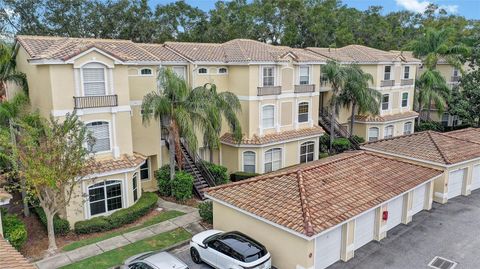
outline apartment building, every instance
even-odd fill
[[[97,141],[93,147],[99,165],[90,169],[91,173],[78,187],[78,194],[65,211],[65,216],[72,224],[80,220],[108,214],[120,208],[129,207],[141,197],[141,190],[153,190],[157,187],[153,172],[168,162],[168,151],[163,138],[161,124],[154,120],[146,124],[142,120],[141,102],[144,95],[152,91],[157,91],[157,73],[159,68],[170,68],[194,87],[210,83],[216,84],[219,91],[231,91],[237,95],[242,105],[242,112],[239,116],[244,136],[240,144],[233,140],[226,127],[222,129],[221,149],[213,153],[201,147],[198,152],[207,160],[212,156],[214,161],[227,167],[230,172],[239,171],[263,173],[300,163],[312,161],[318,158],[318,138],[325,132],[318,126],[320,66],[326,63],[326,58],[310,51],[270,45],[255,41],[238,39],[221,44],[180,43],[170,42],[163,44],[138,44],[124,40],[81,39],[75,38],[29,36],[17,36],[15,50],[18,70],[25,73],[30,87],[29,94],[32,107],[45,117],[52,115],[58,119],[74,111],[92,132]]]
[[[357,64],[366,73],[372,75],[374,83],[370,83],[370,87],[379,91],[382,95],[379,115],[361,115],[355,113],[355,123],[352,130],[347,131],[364,138],[368,141],[372,141],[412,133],[414,132],[414,120],[419,114],[413,111],[414,91],[414,85],[417,69],[422,62],[410,55],[399,52],[389,52],[358,45],[350,45],[340,48],[306,48],[311,51],[344,64]],[[329,101],[331,97],[330,87],[327,83],[323,83],[320,92],[320,107],[324,110],[329,110]],[[336,120],[346,129],[348,129],[351,113],[349,108],[341,107]]]

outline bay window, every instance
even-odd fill
[[[93,185],[88,188],[89,201],[90,215],[92,216],[104,213],[118,209],[122,208],[122,198],[121,181],[117,180],[109,180],[104,182],[98,183]]]

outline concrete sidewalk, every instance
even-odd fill
[[[135,242],[147,238],[182,227],[193,234],[197,233],[203,230],[203,228],[199,223],[200,217],[196,208],[180,205],[162,200],[159,199],[158,206],[166,211],[171,210],[178,210],[187,214],[160,223],[127,233],[102,241],[76,249],[71,251],[59,253],[51,257],[38,261],[35,264],[38,269],[52,269],[61,267],[115,249]]]

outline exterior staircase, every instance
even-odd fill
[[[331,124],[335,125],[334,126],[334,129],[335,137],[341,137],[346,138],[350,141],[352,149],[359,150],[360,148],[360,144],[353,138],[348,130],[344,126],[340,125],[336,119],[334,119],[332,123],[331,120],[331,113],[324,109],[321,109],[320,113],[319,114],[319,124],[330,136]]]

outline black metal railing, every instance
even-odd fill
[[[304,84],[300,85],[295,85],[294,88],[294,93],[310,93],[315,91],[315,85],[313,84]]]
[[[190,149],[187,142],[186,142],[182,137],[181,142],[183,146],[192,159],[202,175],[209,186],[209,187],[213,187],[216,186],[215,181],[213,176],[210,172],[205,165],[203,161],[197,153],[190,150]]]
[[[74,108],[77,109],[88,108],[109,107],[113,107],[118,106],[118,96],[116,95],[104,95],[102,96],[89,96],[77,97],[73,97],[74,101]]]
[[[273,95],[277,95],[281,94],[281,86],[264,86],[262,87],[258,87],[258,94],[256,95],[260,96]]]
[[[342,137],[347,138],[351,143],[353,149],[355,149],[359,150],[360,148],[360,144],[356,141],[355,137],[351,135],[351,133],[347,128],[343,126],[335,119],[333,119],[333,123],[334,131],[335,132]],[[331,132],[330,131],[332,123],[332,114],[326,109],[321,109],[319,115],[319,119],[320,125],[325,128],[327,132]]]

